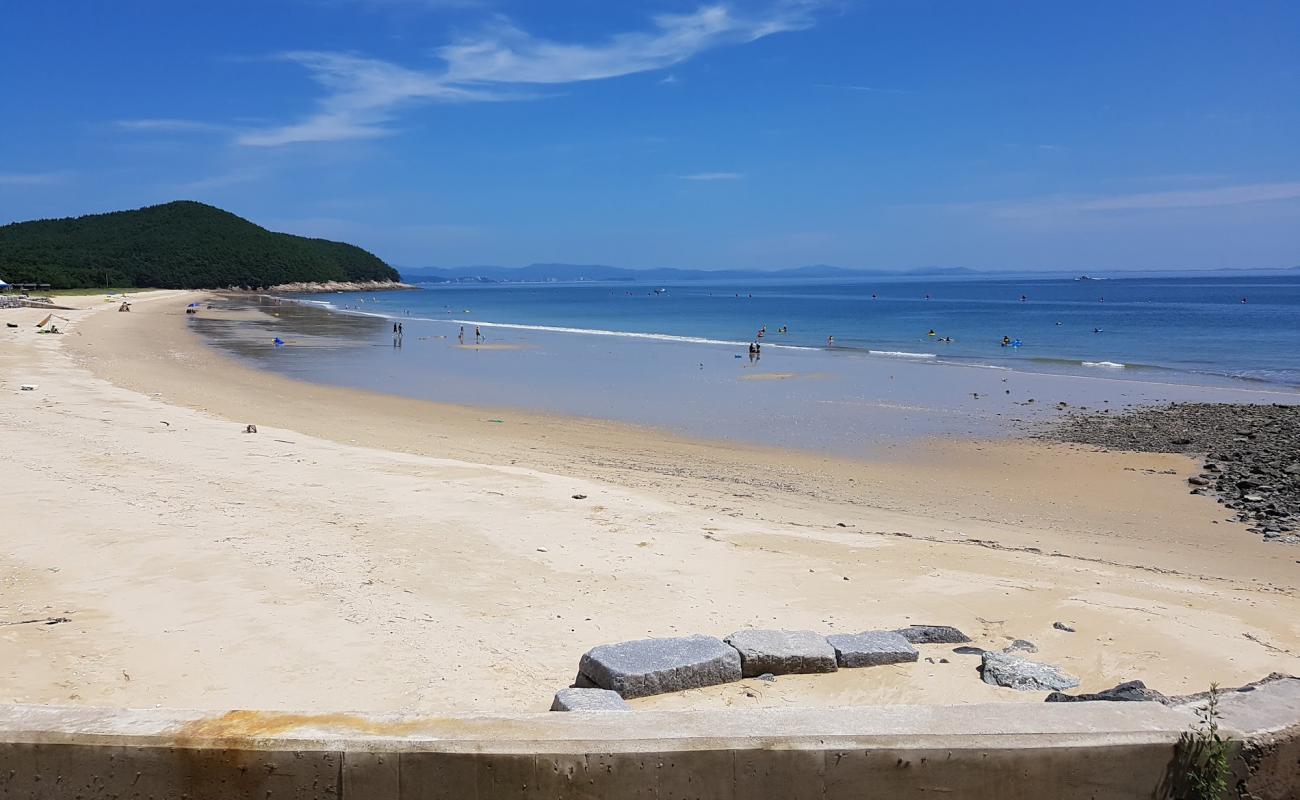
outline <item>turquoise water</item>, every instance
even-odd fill
[[[689,283],[648,286],[636,284],[507,284],[434,286],[420,291],[366,295],[340,294],[303,299],[361,313],[444,322],[514,330],[542,329],[744,345],[757,339],[769,350],[783,347],[826,348],[832,335],[835,348],[922,359],[1007,366],[1022,370],[1194,382],[1228,377],[1300,387],[1300,275],[1281,277],[1150,278],[1096,280],[1040,279],[814,282]],[[1003,336],[1020,341],[1020,347],[1001,347]]]

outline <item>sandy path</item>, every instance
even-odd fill
[[[71,623],[0,626],[0,683],[9,701],[228,708],[483,710],[541,708],[572,678],[579,655],[593,644],[640,636],[700,632],[722,635],[748,624],[841,631],[925,622],[956,624],[990,647],[1019,636],[1037,642],[1043,659],[1082,675],[1089,690],[1137,677],[1166,692],[1188,691],[1300,668],[1295,552],[1215,521],[1226,515],[1210,500],[1185,496],[1186,459],[1016,444],[919,447],[889,463],[867,464],[681,440],[626,426],[442,406],[303,384],[244,369],[203,348],[184,327],[183,295],[163,293],[138,300],[131,314],[70,312],[66,337],[34,335],[35,311],[3,311],[3,319],[23,321],[0,345],[0,419],[6,450],[0,481],[0,622],[68,615]],[[937,663],[738,685],[643,701],[648,704],[1038,701],[1040,696],[988,688],[974,675],[975,660],[935,647],[924,653]],[[1075,635],[1052,630],[1057,619],[1075,623]]]

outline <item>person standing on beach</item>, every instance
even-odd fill
[[[475,340],[477,344],[482,338],[481,330],[479,326],[475,326]]]
[[[459,330],[458,339],[460,344],[464,344],[464,337],[465,333],[464,330],[464,326],[460,326]]]
[[[828,348],[834,347],[834,339],[833,335],[828,336],[827,345]]]

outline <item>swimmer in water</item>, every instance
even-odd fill
[[[930,329],[927,335],[927,336],[932,337],[937,336],[936,332],[932,329]]]
[[[1002,347],[1008,346],[1011,344],[1011,340],[1009,336],[1004,336],[1001,342]]]

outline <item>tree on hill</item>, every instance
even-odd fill
[[[370,252],[350,244],[272,232],[224,210],[193,201],[177,201],[146,208],[71,218],[22,222],[0,226],[0,272],[13,283],[47,283],[57,288],[130,287],[184,288],[216,288],[235,286],[262,288],[283,283],[338,281],[398,281],[398,272]]]

